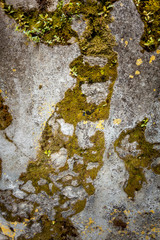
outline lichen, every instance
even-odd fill
[[[126,169],[129,173],[129,177],[126,184],[124,186],[124,190],[130,198],[134,199],[135,195],[135,191],[139,191],[142,187],[143,183],[146,182],[145,173],[144,174],[144,169],[151,169],[154,173],[159,174],[160,174],[160,166],[158,165],[156,166],[152,165],[154,159],[158,158],[160,156],[160,152],[158,150],[154,149],[154,144],[151,143],[145,140],[145,132],[146,124],[144,124],[144,123],[146,119],[143,120],[143,121],[137,124],[137,126],[133,129],[125,131],[123,131],[115,142],[114,145],[115,150],[120,158],[124,161]],[[140,150],[140,151],[137,156],[132,155],[134,154],[128,154],[127,156],[121,157],[117,149],[122,147],[122,141],[128,134],[129,136],[128,142],[130,143],[137,142],[138,144],[137,149]]]
[[[153,51],[157,49],[160,44],[160,1],[158,0],[150,0],[146,1],[142,0],[134,0],[136,6],[139,13],[144,24],[144,32],[141,38],[140,44],[145,50],[149,51]]]

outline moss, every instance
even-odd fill
[[[80,213],[85,207],[86,203],[86,199],[82,200],[78,200],[72,207],[75,211],[74,215]]]
[[[8,106],[4,104],[4,100],[1,95],[0,93],[0,130],[5,130],[12,122],[12,117],[9,111],[9,110]],[[0,159],[0,177],[1,179],[2,169],[2,159]],[[5,133],[5,136],[8,141],[9,139]]]
[[[6,4],[5,1],[1,0],[1,5],[7,15],[15,20],[18,25],[17,24],[16,30],[21,31],[32,41],[44,43],[49,45],[52,46],[56,44],[63,44],[61,45],[67,44],[67,42],[72,36],[76,36],[76,34],[71,28],[71,17],[65,14],[63,10],[63,5],[61,5],[61,1],[54,12],[48,12],[41,10],[25,10],[25,12],[22,8],[14,9],[13,6],[9,5]]]
[[[142,187],[143,182],[147,182],[146,181],[145,175],[143,169],[147,168],[148,169],[152,169],[154,173],[159,174],[160,174],[159,170],[158,172],[159,166],[156,167],[152,166],[152,164],[153,160],[160,156],[160,152],[158,150],[154,149],[154,144],[147,142],[145,138],[145,130],[146,126],[144,126],[144,119],[142,122],[138,123],[136,127],[133,129],[125,131],[122,132],[117,140],[115,141],[114,146],[115,150],[119,156],[121,158],[122,158],[125,164],[127,170],[129,174],[129,178],[125,186],[124,185],[124,190],[127,194],[127,195],[133,199],[135,195],[135,191],[139,191]],[[116,148],[119,147],[120,149],[122,141],[128,134],[129,136],[129,140],[128,138],[129,143],[132,143],[136,141],[138,144],[137,149],[141,151],[136,155],[138,156],[128,155],[125,157],[121,157],[118,152]]]
[[[9,109],[7,105],[4,104],[4,100],[1,95],[0,93],[0,130],[4,130],[5,129],[10,125],[12,121],[12,117],[10,113],[9,114]]]
[[[160,13],[160,1],[158,0],[146,0],[148,1],[143,0],[137,1],[139,0],[134,0],[136,6],[139,13],[144,24],[144,32],[141,38],[140,44],[145,50],[150,51],[157,49],[160,44],[160,17],[159,19]]]
[[[73,15],[82,13],[87,24],[87,27],[81,39],[78,39],[82,55],[74,60],[70,65],[71,75],[76,78],[76,83],[74,88],[66,91],[64,99],[57,104],[55,113],[48,119],[39,142],[40,144],[35,161],[30,161],[26,172],[21,175],[20,179],[26,182],[30,179],[37,192],[45,191],[49,196],[57,192],[60,198],[59,205],[55,207],[56,216],[54,225],[44,214],[42,221],[43,225],[42,233],[35,235],[34,239],[49,239],[53,238],[58,240],[63,239],[70,239],[70,237],[77,237],[78,235],[69,218],[70,217],[80,212],[84,209],[86,203],[86,199],[82,200],[77,200],[77,202],[68,206],[65,210],[61,206],[69,200],[61,193],[61,189],[54,185],[52,191],[49,189],[48,185],[39,186],[38,181],[42,178],[47,180],[48,184],[52,182],[49,174],[58,175],[58,171],[53,166],[51,162],[51,155],[63,148],[67,149],[68,159],[73,158],[75,154],[83,158],[83,164],[78,164],[75,158],[73,166],[73,171],[79,174],[71,180],[66,180],[60,179],[56,182],[62,184],[62,188],[71,185],[72,180],[77,180],[78,186],[82,186],[89,196],[93,194],[95,190],[93,182],[96,178],[99,171],[103,165],[103,156],[105,149],[105,141],[103,132],[97,130],[94,136],[89,139],[94,145],[90,148],[82,149],[79,145],[75,130],[73,136],[66,137],[59,128],[53,132],[52,126],[50,124],[50,119],[54,117],[55,121],[59,118],[63,118],[65,122],[73,124],[75,129],[79,121],[88,120],[94,122],[107,119],[109,117],[110,103],[114,84],[117,77],[117,53],[112,49],[115,45],[115,40],[107,26],[112,20],[109,12],[112,8],[111,3],[114,1],[101,1],[97,2],[89,0],[85,1],[72,1],[64,6],[58,6],[56,11],[52,13],[48,13],[39,11],[27,11],[25,12],[21,9],[16,10],[11,7],[7,10],[9,6],[3,4],[7,14],[16,20],[20,28],[25,34],[29,34],[28,37],[34,41],[45,43],[51,46],[55,44],[66,44],[71,35],[78,37],[75,32],[71,30],[71,23],[70,19]],[[87,103],[86,97],[81,90],[81,85],[85,83],[90,84],[100,82],[108,82],[108,97],[99,105]],[[88,62],[83,63],[83,55],[103,57],[107,59],[107,63],[104,67],[96,66],[90,66]],[[88,163],[94,162],[99,165],[95,168],[87,170]],[[70,215],[66,220],[62,216],[62,211],[71,211]],[[62,172],[69,168],[67,161],[64,166],[58,170]],[[42,31],[45,27],[45,25],[51,29]],[[88,178],[93,181],[88,183]]]

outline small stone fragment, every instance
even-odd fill
[[[33,185],[32,186],[32,181],[30,180],[26,182],[27,183],[23,185],[21,189],[28,192],[34,193],[35,191],[35,189]]]

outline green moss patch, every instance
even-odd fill
[[[40,10],[29,10],[24,11],[24,10],[20,8],[18,9],[14,9],[12,5],[8,5],[2,0],[1,4],[4,10],[7,15],[15,20],[18,25],[17,24],[16,30],[19,31],[23,32],[29,39],[37,43],[40,42],[52,46],[56,44],[63,44],[61,45],[67,44],[67,42],[72,36],[76,36],[76,34],[71,28],[71,16],[66,15],[63,10],[63,5],[61,0],[58,5],[56,10],[53,12],[48,12]]]
[[[139,13],[144,24],[144,32],[141,38],[141,40],[140,44],[145,50],[150,51],[154,51],[160,44],[160,1],[158,0],[134,0],[136,6]]]
[[[114,146],[115,150],[117,153],[119,157],[123,159],[124,162],[129,175],[128,181],[124,187],[124,190],[127,194],[129,198],[130,196],[133,200],[134,199],[135,193],[135,191],[139,191],[142,187],[143,182],[147,182],[146,181],[145,175],[143,170],[146,168],[147,169],[152,169],[154,173],[159,174],[160,174],[160,170],[159,172],[160,167],[159,165],[155,167],[152,166],[153,160],[160,156],[160,152],[158,150],[154,149],[154,144],[147,142],[145,138],[145,131],[146,125],[144,125],[145,120],[141,121],[143,122],[138,123],[136,127],[133,129],[125,131],[122,132],[117,140],[115,141]],[[136,141],[138,144],[137,149],[141,151],[139,152],[137,156],[134,157],[134,156],[130,154],[125,157],[120,157],[120,156],[116,148],[118,147],[121,148],[121,144],[122,140],[128,135],[129,135],[129,140],[128,138],[129,143],[132,143]]]

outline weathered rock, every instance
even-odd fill
[[[135,157],[136,156],[141,153],[141,150],[139,149],[137,149],[138,143],[136,142],[131,143],[128,141],[129,137],[129,135],[127,135],[121,142],[121,148],[119,147],[116,148],[117,152],[118,152],[120,157],[123,157],[121,158],[128,156],[126,155],[131,155]]]
[[[56,0],[49,0],[48,2],[47,11],[52,12],[56,10],[58,2],[60,1]]]
[[[72,136],[74,131],[74,126],[72,124],[64,123],[66,122],[62,119],[58,119],[57,122],[60,124],[62,133],[66,135]]]
[[[35,188],[33,187],[32,182],[30,179],[29,181],[25,182],[27,183],[23,185],[21,189],[28,192],[34,193],[35,192]]]
[[[3,234],[0,233],[0,240],[8,240],[9,238]]]
[[[42,179],[42,178],[38,181],[38,185],[42,186],[43,185],[47,184],[47,180],[46,179]]]
[[[79,200],[83,200],[87,195],[85,191],[82,187],[78,187],[66,186],[62,191],[63,195],[64,195],[70,199],[78,198]]]
[[[79,17],[76,16],[72,18],[72,25],[71,25],[73,30],[75,30],[78,34],[79,37],[81,37],[86,27],[86,24],[84,20],[83,19],[82,15],[77,16]]]
[[[13,5],[14,8],[22,8],[27,10],[31,10],[38,9],[38,5],[39,6],[36,0],[13,0],[15,1],[11,0],[6,0],[6,2],[5,0],[6,4],[11,5]]]
[[[94,162],[96,163],[92,162],[89,162],[91,163],[88,163],[86,170],[90,170],[94,168],[97,168],[99,165],[99,163]]]
[[[51,154],[51,162],[54,168],[57,170],[65,165],[67,158],[67,150],[65,148],[61,148],[59,152],[57,153]]]
[[[103,67],[107,64],[108,60],[107,58],[98,57],[92,56],[83,56],[83,62],[85,63],[86,62],[91,66],[95,66],[96,65],[102,67]]]
[[[82,93],[86,95],[87,99],[87,102],[90,103],[96,103],[94,104],[98,105],[106,99],[109,92],[108,90],[109,84],[109,83],[104,82],[106,83],[98,83],[88,84],[84,84],[81,86],[82,92]]]
[[[159,86],[159,57],[158,52],[149,53],[142,51],[139,42],[143,29],[143,24],[132,0],[120,0],[115,3],[112,13],[115,19],[110,25],[111,31],[115,35],[117,43],[116,50],[118,54],[118,76],[115,83],[109,111],[109,119],[99,119],[94,122],[79,121],[75,128],[76,138],[73,134],[74,127],[63,120],[63,110],[61,116],[51,113],[56,110],[55,105],[68,95],[68,89],[74,86],[76,79],[71,77],[69,64],[75,59],[82,54],[78,46],[78,42],[67,46],[58,45],[51,48],[41,44],[35,45],[31,42],[25,44],[26,40],[22,33],[13,31],[12,25],[13,21],[1,13],[0,29],[0,49],[1,53],[0,70],[0,80],[2,91],[2,95],[5,100],[13,119],[12,124],[0,132],[0,157],[2,161],[2,177],[0,183],[1,193],[0,204],[3,210],[0,223],[9,217],[13,220],[4,222],[14,229],[14,217],[29,218],[28,228],[24,232],[25,238],[32,239],[34,233],[43,234],[45,224],[41,227],[41,223],[45,216],[46,225],[50,226],[48,221],[52,221],[52,228],[56,228],[55,219],[57,213],[55,209],[63,209],[60,213],[65,219],[71,216],[74,227],[65,222],[62,226],[70,230],[76,227],[82,239],[103,239],[107,240],[153,238],[159,239],[159,195],[160,191],[159,180],[159,175],[154,173],[152,169],[142,168],[146,180],[139,191],[136,191],[134,201],[128,198],[123,188],[130,176],[122,158],[129,155],[136,158],[141,152],[138,148],[137,142],[129,142],[129,135],[123,139],[120,146],[114,149],[114,142],[124,130],[135,128],[136,124],[145,118],[149,119],[144,133],[147,141],[153,144],[153,149],[159,149],[159,124],[160,118],[159,109],[160,105],[158,92]],[[52,138],[58,135],[59,128],[64,140],[60,151],[47,156],[43,153],[47,150],[38,145],[43,130],[47,122],[52,128]],[[100,102],[106,99],[108,92],[108,86],[103,83],[90,85],[79,80],[79,89],[87,96],[86,100],[97,104],[96,111]],[[94,152],[90,148],[95,146],[91,139],[97,131],[104,133],[106,150],[103,157],[102,166],[96,176],[95,171],[99,166],[96,161],[99,144]],[[32,187],[18,180],[19,176],[26,171],[27,181],[34,173],[39,193],[32,194]],[[83,62],[88,62],[90,66],[98,65],[102,67],[113,59],[106,59],[87,56],[83,56]],[[81,41],[86,27],[85,22],[73,19],[72,27],[78,34]],[[66,150],[68,140],[74,138],[73,149],[76,153]],[[159,156],[153,159],[152,167],[159,165]],[[56,8],[58,1],[52,1],[52,12]],[[24,227],[12,232],[16,234],[15,239]],[[79,240],[78,236],[73,234],[69,239]],[[23,7],[30,9],[29,5],[27,0]],[[19,190],[19,185],[21,190],[30,189],[27,194]],[[82,111],[80,115],[82,120],[86,112]],[[75,171],[76,163],[81,166]],[[65,165],[65,171],[58,170]],[[84,210],[82,205],[86,200],[86,206]],[[50,165],[51,160],[56,172]],[[108,10],[103,9],[102,15]],[[107,71],[113,71],[111,66]],[[100,144],[100,134],[97,140]],[[74,119],[76,111],[72,113]],[[46,141],[51,137],[46,136]],[[82,156],[86,157],[86,163]],[[27,170],[27,164],[31,161]],[[33,214],[33,218],[29,217]]]
[[[90,138],[90,137],[94,135],[96,131],[96,125],[94,123],[90,122],[79,122],[76,127],[76,131],[75,132],[78,138],[78,140],[79,146],[83,148],[83,149],[92,147],[93,145],[93,143],[91,143]]]

